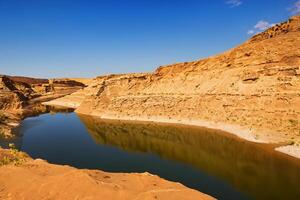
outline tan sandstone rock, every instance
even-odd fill
[[[169,119],[176,122],[187,122],[192,121],[201,125],[211,124],[218,128],[228,130],[227,124],[230,130],[238,134],[243,130],[251,137],[262,141],[273,142],[293,140],[300,143],[300,79],[299,75],[300,65],[300,16],[295,16],[287,21],[277,25],[253,37],[245,43],[222,54],[197,61],[181,63],[160,67],[153,74],[126,74],[97,77],[87,88],[61,99],[56,99],[55,103],[62,105],[71,105],[79,113],[97,116],[104,118],[136,119],[158,121],[162,119]]]

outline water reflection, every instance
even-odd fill
[[[103,120],[87,116],[79,116],[96,143],[116,146],[127,151],[153,153],[167,159],[186,163],[201,171],[225,181],[241,192],[254,199],[300,199],[300,161],[274,151],[270,148],[262,145],[246,142],[230,136],[226,136],[218,131],[186,126],[162,125],[151,123],[145,123],[123,122]],[[189,187],[198,188],[193,183],[185,182]]]

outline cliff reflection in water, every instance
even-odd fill
[[[153,153],[170,160],[180,161],[228,183],[238,190],[255,199],[298,199],[300,196],[300,162],[290,157],[274,151],[271,148],[264,145],[250,143],[227,135],[218,131],[188,126],[174,125],[166,125],[151,123],[123,122],[108,120],[102,120],[87,116],[79,116],[94,139],[98,143],[116,146],[128,151]],[[186,185],[190,187],[195,187],[191,185]]]

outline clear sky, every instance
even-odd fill
[[[300,13],[300,0],[294,0],[0,0],[0,74],[19,75],[37,77],[94,77],[98,75],[110,73],[145,72],[153,71],[157,66],[178,62],[195,60],[222,52],[243,42],[253,34],[264,29],[274,23],[283,21],[293,14]]]

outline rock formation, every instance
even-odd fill
[[[153,74],[133,74],[113,75],[98,77],[86,88],[62,99],[58,99],[53,103],[62,104],[66,102],[76,108],[76,112],[106,118],[128,119],[162,121],[191,122],[201,125],[219,128],[233,132],[251,140],[273,142],[286,141],[300,142],[300,68],[300,16],[294,16],[287,21],[277,25],[253,37],[243,44],[222,54],[193,62],[180,63],[159,67]]]
[[[44,107],[39,104],[44,101],[48,101],[54,98],[58,98],[74,92],[86,86],[82,83],[74,80],[64,79],[55,79],[51,80],[43,79],[38,79],[26,77],[14,76],[9,76],[1,75],[0,78],[0,135],[7,137],[12,136],[11,131],[12,127],[17,126],[19,121],[24,117],[30,115],[45,111]]]
[[[29,99],[33,92],[33,91],[29,85],[24,83],[17,83],[13,81],[7,77],[2,75],[1,77],[0,75],[0,110],[18,109],[18,108],[22,107],[23,103],[27,100]]]

